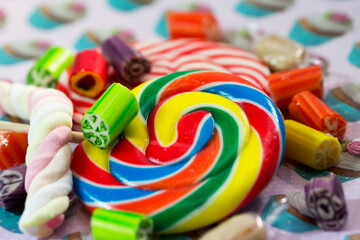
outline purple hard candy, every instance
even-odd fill
[[[20,165],[3,170],[0,173],[0,206],[5,209],[22,208],[24,205],[27,194],[24,187],[24,182],[26,170],[26,165],[22,164]]]
[[[103,43],[102,47],[102,51],[103,55],[107,58],[108,62],[112,65],[119,76],[126,81],[130,83],[134,83],[139,81],[142,76],[150,72],[151,68],[151,63],[139,52],[133,48],[125,41],[118,34],[109,38]]]
[[[316,219],[318,226],[325,230],[339,230],[345,225],[347,221],[348,215],[345,198],[343,190],[341,183],[336,176],[332,172],[330,174],[324,177],[315,178],[311,179],[310,183],[305,186],[305,197],[307,205],[309,209],[314,215]]]

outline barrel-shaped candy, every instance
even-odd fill
[[[341,151],[341,147],[339,141],[334,137],[292,120],[285,120],[286,139],[286,143],[285,156],[304,164],[312,168],[319,170],[323,170],[328,168],[336,164],[338,160]]]
[[[186,38],[195,38],[197,39],[214,41],[219,40],[221,36],[220,30],[215,17],[211,12],[199,12],[173,11],[169,11],[166,16],[167,23],[169,34],[171,39]]]
[[[71,89],[83,96],[94,97],[98,95],[104,90],[107,79],[107,75],[108,65],[107,61],[102,55],[102,54],[95,50],[85,50],[78,53],[75,57],[75,59],[71,69],[70,77],[69,77]]]
[[[282,110],[287,110],[293,96],[298,93],[302,91],[306,90],[310,91],[321,99],[323,86],[322,79],[322,74],[321,67],[317,65],[309,67],[282,72],[270,74],[268,77],[270,92],[272,98],[275,102],[278,107]]]
[[[184,232],[214,223],[247,204],[268,184],[281,162],[285,145],[285,133],[282,116],[270,98],[251,82],[233,75],[219,72],[195,71],[186,71],[173,73],[143,84],[132,90],[139,103],[139,113],[125,129],[123,138],[111,149],[102,150],[85,141],[75,149],[72,161],[72,168],[74,175],[74,187],[79,197],[90,211],[102,207],[146,214],[154,220],[155,231],[169,233]]]
[[[152,239],[153,225],[153,220],[144,215],[136,213],[128,212],[123,212],[99,208],[94,211],[91,220],[91,225],[92,233],[95,239],[96,240],[118,239],[119,240],[145,240]]]
[[[289,113],[291,118],[308,126],[325,133],[328,133],[340,140],[342,140],[346,130],[347,123],[345,119],[312,93],[309,91],[302,91],[294,96],[289,106]]]
[[[109,63],[113,66],[118,75],[124,80],[130,83],[138,82],[142,76],[150,71],[151,67],[151,63],[139,52],[133,48],[127,43],[124,41],[120,35],[116,35],[109,38],[103,43],[102,48],[102,52],[107,59]]]
[[[118,83],[113,83],[85,114],[82,120],[82,130],[85,137],[87,139],[96,146],[103,149],[108,147],[120,134],[136,115],[138,111],[138,105],[135,96],[125,87]]]
[[[63,71],[72,64],[74,57],[71,51],[64,48],[58,47],[53,47],[48,50],[42,57],[38,59],[34,66],[32,67],[27,76],[27,84],[48,88],[56,88],[58,80]]]

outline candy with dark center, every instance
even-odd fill
[[[108,62],[113,65],[114,69],[118,73],[120,77],[129,82],[132,83],[139,81],[141,77],[145,74],[150,72],[151,67],[151,63],[139,52],[126,43],[120,36],[116,35],[111,37],[104,42],[102,46],[102,51],[103,55],[107,58]]]
[[[310,211],[315,215],[318,226],[325,230],[338,230],[342,228],[347,222],[348,214],[343,189],[341,183],[336,176],[332,173],[324,177],[313,178],[309,184],[305,186],[305,196],[307,205]]]

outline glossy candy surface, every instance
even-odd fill
[[[199,12],[173,11],[169,11],[166,16],[167,23],[169,34],[171,39],[188,38],[196,38],[196,39],[213,41],[220,40],[221,36],[220,30],[215,17],[211,12]]]
[[[96,146],[103,149],[106,148],[114,141],[137,114],[138,110],[138,105],[135,96],[130,90],[118,83],[113,83],[87,112],[82,119],[82,131],[86,139]]]
[[[73,155],[72,168],[74,175],[74,187],[78,195],[90,211],[102,207],[144,213],[151,217],[155,223],[155,232],[184,232],[214,223],[249,202],[267,185],[281,162],[284,150],[285,136],[283,121],[280,113],[271,100],[253,83],[233,75],[217,72],[195,71],[173,73],[155,80],[147,82],[132,90],[139,103],[139,113],[125,130],[124,137],[111,149],[100,150],[86,141],[76,148]],[[210,139],[208,134],[213,129]],[[160,149],[155,151],[150,148]]]
[[[53,47],[48,49],[46,53],[40,58],[39,58],[35,64],[30,70],[27,76],[27,84],[32,85],[48,88],[56,88],[57,86],[58,80],[63,71],[72,64],[74,57],[72,53],[68,50],[64,48],[58,47]]]
[[[293,120],[285,120],[286,136],[286,141],[285,156],[295,160],[317,170],[323,170],[329,168],[337,163],[341,151],[341,147],[339,141],[334,137],[328,134],[326,134],[300,123]]]
[[[134,48],[146,57],[152,63],[151,71],[142,78],[141,82],[158,78],[177,71],[198,70],[210,70],[230,73],[250,81],[259,86],[268,94],[269,90],[267,77],[269,70],[262,61],[253,54],[239,48],[228,45],[215,42],[206,41],[202,41],[194,39],[176,39],[178,40],[144,41],[140,41],[133,44]],[[68,78],[60,78],[59,89],[68,95],[74,105],[74,126],[77,130],[81,124],[81,120],[86,111],[93,105],[96,100],[92,98],[82,96],[73,91],[68,85]],[[132,87],[136,86],[133,83]]]
[[[70,84],[71,89],[83,96],[95,97],[103,91],[107,80],[107,76],[108,64],[105,58],[98,51],[94,50],[85,50],[78,53],[75,58],[70,75]]]
[[[25,162],[25,157],[26,151],[28,144],[27,137],[27,133],[21,132],[0,131],[0,169],[4,170],[5,169],[16,166]]]
[[[294,96],[289,106],[289,113],[291,118],[308,126],[325,133],[328,133],[342,141],[344,136],[346,129],[347,122],[341,115],[336,112],[320,99],[313,94],[309,91],[302,91]]]

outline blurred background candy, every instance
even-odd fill
[[[7,65],[13,64],[20,63],[24,61],[41,57],[51,45],[49,42],[40,40],[37,40],[33,41],[23,41],[10,43],[3,46],[0,50],[0,64]]]
[[[359,68],[360,68],[360,42],[358,42],[354,44],[352,49],[349,55],[348,60],[351,63],[355,66]]]
[[[127,42],[131,42],[135,40],[135,38],[134,34],[131,30],[123,29],[119,29],[113,28],[115,29],[103,29],[89,30],[82,34],[79,38],[75,44],[75,48],[78,52],[79,51],[86,49],[94,48],[98,46],[104,42],[105,40],[114,35],[116,35],[120,36]]]
[[[347,13],[343,12],[333,11],[329,11],[319,14],[311,14],[310,16],[304,17],[298,20],[294,25],[290,33],[290,38],[302,44],[312,46],[322,44],[334,38],[342,35],[351,30],[353,25],[352,20]]]
[[[277,12],[282,11],[289,7],[293,4],[294,0],[241,0],[236,7],[236,11],[242,14],[253,17],[263,17]]]
[[[69,1],[65,2],[48,2],[43,4],[36,8],[29,18],[29,22],[34,26],[41,29],[49,29],[58,27],[80,19],[85,16],[86,10],[86,5],[81,2],[76,2]]]

